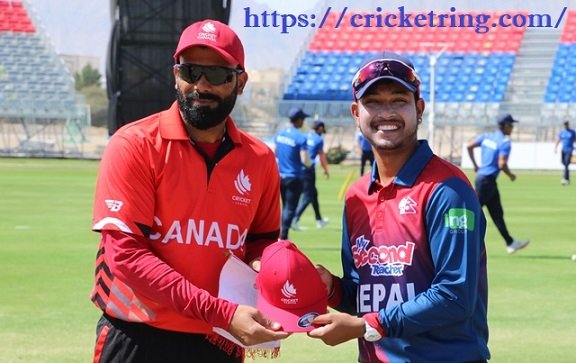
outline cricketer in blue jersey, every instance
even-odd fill
[[[354,100],[351,109],[356,125],[373,146],[375,161],[373,172],[358,179],[345,195],[341,252],[343,275],[340,279],[321,266],[316,266],[329,290],[329,305],[341,312],[319,315],[311,322],[319,327],[308,333],[311,337],[320,338],[328,345],[335,345],[358,337],[359,362],[484,362],[491,357],[488,348],[486,252],[484,242],[486,221],[474,190],[465,175],[455,166],[433,154],[426,141],[416,138],[426,103],[420,96],[420,80],[410,60],[394,53],[385,52],[381,57],[362,66],[353,79]]]
[[[282,129],[276,134],[274,138],[276,159],[278,164],[281,181],[282,221],[280,238],[285,240],[288,239],[288,233],[296,212],[296,210],[303,187],[304,167],[310,164],[306,143],[307,141],[306,136],[299,130],[303,125],[305,118],[309,116],[301,108],[294,108],[289,111],[288,116],[291,124]]]
[[[305,167],[303,181],[303,191],[297,207],[295,216],[291,226],[292,229],[299,230],[303,229],[297,224],[308,205],[312,205],[316,222],[317,228],[322,228],[328,223],[328,219],[322,217],[318,196],[318,191],[316,185],[316,170],[315,165],[319,162],[324,171],[324,175],[329,178],[329,173],[327,157],[324,151],[324,140],[322,136],[325,132],[325,124],[323,121],[315,120],[311,129],[307,135],[307,148],[311,163],[309,167]]]
[[[499,232],[505,241],[508,254],[512,254],[528,246],[529,240],[517,240],[513,238],[509,232],[504,219],[504,214],[499,191],[497,184],[497,177],[501,171],[509,177],[511,181],[516,181],[516,176],[510,169],[508,165],[508,161],[511,151],[511,141],[509,137],[514,127],[514,123],[518,122],[509,114],[502,114],[497,118],[498,129],[492,132],[486,133],[479,136],[467,145],[468,153],[477,174],[475,182],[476,191],[481,205],[486,206],[491,217]],[[481,147],[481,166],[477,164],[474,152],[476,147]]]
[[[371,145],[367,139],[359,132],[356,136],[357,148],[360,154],[361,159],[360,162],[360,176],[364,175],[365,166],[366,162],[371,168],[374,161],[374,154]]]
[[[574,148],[574,144],[576,140],[576,131],[570,128],[569,121],[564,121],[564,129],[560,131],[558,137],[557,141],[555,145],[555,152],[557,152],[558,145],[562,143],[561,152],[561,162],[564,166],[563,177],[561,181],[561,185],[570,185],[570,180],[569,165],[570,165]]]

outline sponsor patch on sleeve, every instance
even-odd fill
[[[452,208],[446,213],[444,217],[445,221],[445,226],[451,230],[456,231],[464,231],[462,230],[474,231],[475,227],[475,214],[473,211],[463,208]]]

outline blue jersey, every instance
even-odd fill
[[[290,177],[303,177],[304,164],[302,163],[300,151],[306,150],[306,144],[307,140],[304,134],[294,126],[289,126],[279,131],[274,137],[276,158],[278,163],[279,170],[281,178]]]
[[[477,137],[476,141],[481,147],[481,164],[477,172],[478,175],[489,176],[497,176],[500,171],[498,160],[500,156],[509,157],[511,150],[511,142],[508,136],[504,134],[500,129],[492,132],[481,135]]]
[[[574,129],[563,129],[559,134],[558,138],[561,140],[562,144],[562,151],[565,152],[572,152],[574,148],[574,143],[576,140],[576,133]]]
[[[371,145],[367,139],[361,134],[359,133],[356,138],[357,142],[361,143],[360,144],[360,147],[362,151],[368,151],[372,150]]]
[[[346,195],[342,237],[342,263],[344,275],[341,281],[342,298],[336,309],[360,315],[376,311],[387,336],[375,343],[358,338],[360,362],[461,362],[488,359],[487,288],[486,252],[484,243],[486,220],[472,186],[460,169],[434,155],[426,142],[421,140],[419,147],[401,169],[391,184],[384,187],[379,182],[376,168],[372,175],[365,175],[353,184]]]
[[[307,148],[311,162],[311,166],[315,166],[317,157],[319,153],[323,151],[324,141],[321,135],[316,132],[312,130],[308,133],[307,138]]]

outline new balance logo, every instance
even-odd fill
[[[245,174],[243,170],[241,170],[236,179],[234,182],[234,184],[238,192],[242,195],[243,195],[251,191],[251,185],[249,177]]]
[[[114,200],[105,200],[106,205],[110,211],[115,212],[119,212],[123,205],[123,203],[122,201]]]

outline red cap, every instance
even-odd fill
[[[225,24],[215,20],[210,19],[206,19],[201,21],[194,23],[186,28],[181,35],[174,57],[175,63],[179,63],[179,55],[184,50],[194,46],[203,46],[211,48],[220,54],[226,61],[235,66],[239,65],[244,70],[244,49],[242,44],[236,33],[229,27]]]
[[[262,255],[260,271],[256,279],[258,290],[257,307],[266,317],[280,323],[286,332],[306,332],[315,328],[308,321],[319,315],[326,313],[328,304],[326,288],[313,264],[291,241],[283,240],[272,244],[265,248]]]

